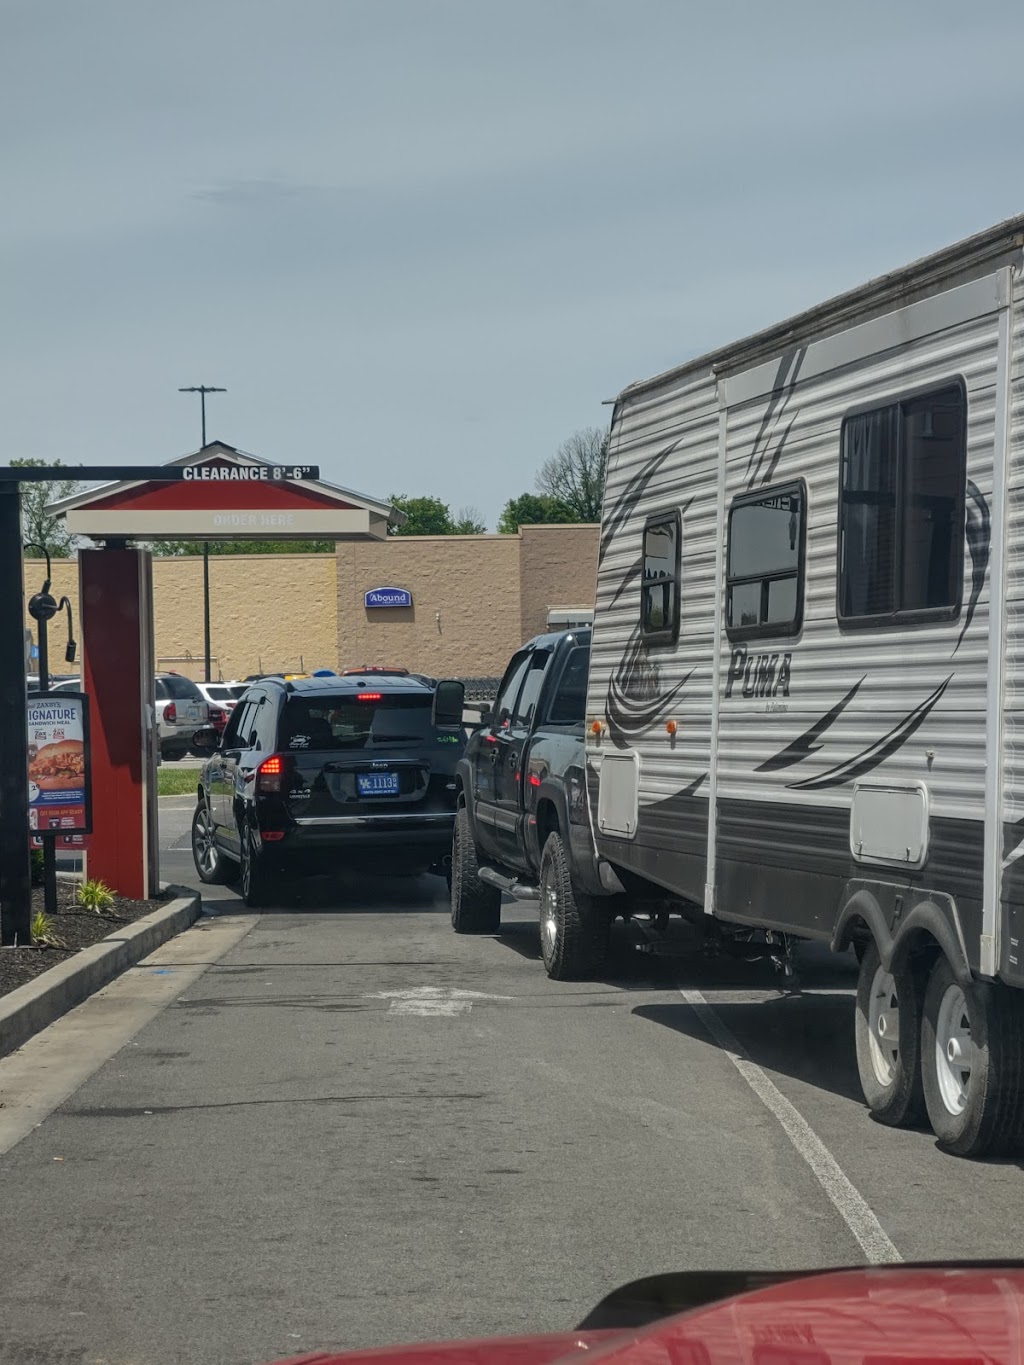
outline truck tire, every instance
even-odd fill
[[[457,812],[454,826],[451,875],[451,921],[454,932],[462,934],[495,934],[500,929],[501,893],[499,889],[480,880],[478,862],[467,809],[462,805]]]
[[[197,874],[202,882],[208,884],[225,884],[238,874],[238,866],[224,855],[215,842],[213,821],[205,798],[201,798],[198,802],[192,819],[191,838],[192,853]]]
[[[608,959],[612,915],[600,899],[589,896],[574,886],[562,838],[558,833],[551,833],[545,842],[542,854],[540,884],[540,932],[543,960],[548,976],[557,980],[572,980],[585,978],[600,972]]]
[[[240,885],[243,901],[249,908],[262,908],[271,903],[278,888],[278,880],[269,869],[261,852],[256,849],[254,832],[243,823],[239,828],[241,857],[240,862]]]
[[[944,956],[934,962],[925,993],[922,1026],[922,1076],[929,1120],[942,1148],[954,1154],[967,1157],[1014,1154],[1021,1149],[1024,1132],[1024,1005],[1019,993],[998,982],[976,982],[961,986]]]
[[[856,1056],[862,1090],[870,1111],[877,1121],[892,1127],[909,1127],[921,1121],[925,1110],[920,1061],[922,982],[911,964],[894,973],[885,972],[876,942],[864,944],[857,991],[855,1017]]]

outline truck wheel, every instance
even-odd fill
[[[277,881],[268,868],[261,853],[255,848],[255,837],[251,829],[243,824],[240,828],[240,882],[243,901],[247,907],[258,908],[266,906],[273,900]]]
[[[494,934],[500,929],[501,893],[499,889],[480,880],[478,862],[466,807],[462,805],[457,812],[454,826],[451,877],[451,924],[456,933]]]
[[[1018,993],[995,981],[959,985],[945,956],[934,963],[925,993],[922,1026],[922,1070],[928,1117],[941,1146],[953,1154],[970,1157],[1015,1153],[1020,1149],[1024,1132],[1024,1008]]]
[[[911,965],[891,974],[884,969],[877,946],[873,940],[864,945],[856,999],[855,1028],[857,1064],[864,1097],[872,1114],[879,1122],[895,1127],[913,1126],[924,1116],[924,1103],[920,1059],[921,984]]]
[[[540,885],[540,932],[543,960],[548,976],[557,980],[581,979],[600,971],[607,959],[610,939],[611,916],[601,901],[578,890],[573,884],[563,841],[558,833],[548,835],[542,854]]]
[[[193,816],[191,835],[192,852],[197,874],[202,882],[209,884],[222,884],[230,881],[238,869],[221,851],[215,842],[213,821],[205,799],[200,799]]]

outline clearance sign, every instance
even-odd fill
[[[319,476],[319,468],[315,466],[276,466],[210,465],[184,466],[181,471],[181,481],[246,482],[270,482],[316,480]]]

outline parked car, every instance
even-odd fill
[[[180,760],[188,755],[196,732],[210,724],[209,705],[196,683],[181,675],[169,672],[157,675],[155,679],[154,697],[161,758],[168,761]]]
[[[409,670],[402,667],[394,666],[366,665],[359,667],[352,667],[342,670],[341,677],[376,675],[382,676],[409,677]]]
[[[193,857],[202,882],[228,882],[238,875],[246,905],[260,905],[272,899],[285,879],[345,867],[411,875],[427,871],[447,874],[455,809],[455,771],[466,742],[462,728],[462,684],[442,683],[435,689],[408,677],[377,677],[369,689],[363,679],[334,677],[290,681],[267,679],[251,685],[230,718],[220,742],[208,728],[199,741],[217,746],[202,770],[192,829]]]
[[[197,686],[207,702],[225,709],[230,713],[234,708],[247,685],[221,682],[197,682]]]
[[[586,807],[585,709],[591,630],[585,629],[539,636],[525,644],[512,658],[492,706],[482,707],[480,727],[473,733],[458,766],[458,803],[452,853],[451,918],[456,933],[496,933],[500,925],[502,892],[538,905],[542,954],[548,975],[562,980],[596,974],[607,956],[611,924],[618,906],[609,893],[622,887],[604,883]]]

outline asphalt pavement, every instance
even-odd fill
[[[668,1269],[814,1267],[887,1259],[1017,1256],[1024,1190],[1017,1163],[963,1163],[940,1153],[927,1132],[893,1132],[870,1121],[859,1096],[851,1039],[855,960],[804,951],[801,996],[782,995],[771,965],[651,959],[618,933],[616,963],[604,981],[560,985],[543,974],[535,918],[510,903],[498,937],[460,938],[451,934],[443,880],[320,879],[280,908],[247,913],[230,887],[205,890],[206,920],[40,1037],[38,1082],[28,1048],[0,1065],[0,1086],[38,1087],[39,1125],[2,1155],[0,1359],[39,1363],[259,1362],[309,1349],[572,1327],[614,1285]],[[162,874],[168,882],[195,882],[187,842],[190,800],[162,799]],[[46,1055],[64,1055],[73,1029],[83,1075],[46,1100]]]

